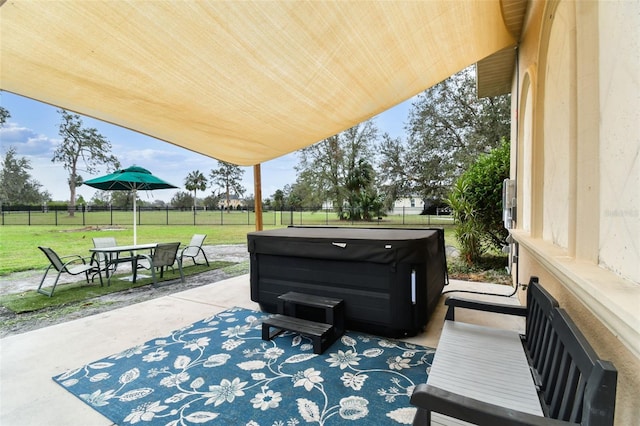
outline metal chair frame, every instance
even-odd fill
[[[67,273],[71,275],[76,275],[85,274],[86,281],[89,283],[89,274],[92,273],[94,277],[96,272],[99,276],[101,286],[103,286],[103,281],[99,265],[93,263],[93,259],[89,257],[83,257],[79,255],[70,255],[60,257],[55,251],[48,247],[37,247],[46,255],[50,263],[46,270],[38,287],[37,292],[47,296],[52,297],[60,277],[62,273]],[[50,292],[48,292],[42,288],[46,278],[52,267],[58,272]]]
[[[181,252],[179,257],[183,263],[183,257],[188,257],[192,258],[194,265],[201,265],[205,264],[209,267],[209,262],[207,258],[206,254],[202,247],[202,245],[207,235],[205,234],[194,234],[188,246],[185,247]],[[198,263],[195,258],[201,253],[204,256],[205,263]]]
[[[156,269],[160,268],[160,278],[163,278],[164,268],[167,267],[173,267],[174,264],[177,263],[181,279],[181,282],[185,282],[181,259],[178,255],[178,249],[181,243],[179,241],[174,243],[164,243],[158,244],[151,255],[143,254],[138,256],[138,267],[148,269],[152,272],[153,286],[157,287],[158,282],[157,281]],[[148,264],[141,263],[140,260],[145,260]]]

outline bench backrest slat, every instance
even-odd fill
[[[553,389],[552,385],[558,380],[563,351],[563,345],[559,340],[556,333],[552,333],[550,343],[548,359],[545,364],[545,368],[540,375],[542,381],[541,390],[543,394],[546,405],[550,406],[552,401],[553,393]]]
[[[569,386],[569,376],[571,365],[571,359],[564,348],[562,349],[560,358],[561,360],[555,380],[553,381],[548,389],[549,394],[552,396],[549,405],[549,415],[553,418],[562,418],[560,410],[562,405],[565,391]],[[566,405],[570,403],[569,401],[564,401],[565,408],[566,410]]]
[[[570,420],[573,407],[581,404],[582,398],[577,398],[578,395],[584,395],[579,390],[578,384],[580,383],[581,374],[576,365],[571,362],[569,368],[564,391],[562,393],[562,400],[558,417],[565,419]]]
[[[562,408],[563,413],[566,413],[565,416],[569,421],[576,423],[581,417],[583,406],[583,398],[578,398],[577,403]],[[577,381],[572,389],[572,393],[569,397],[572,399],[576,399],[578,395],[584,395],[584,392],[586,384],[586,378],[583,374],[578,374],[576,379]],[[577,368],[575,371],[578,372]]]
[[[538,372],[549,371],[552,359],[551,355],[553,346],[552,342],[553,336],[550,321],[547,321],[545,325],[543,338],[541,339],[542,345],[539,353],[535,362],[532,361],[532,365]]]
[[[589,425],[612,424],[615,405],[615,390],[617,378],[617,372],[611,364],[600,360],[583,335],[569,316],[563,309],[557,308],[551,312],[552,335],[549,354],[551,362],[544,365],[544,370],[539,372],[541,378],[543,398],[547,406],[549,416],[556,419]]]
[[[537,277],[531,277],[529,283],[527,298],[527,306],[528,312],[526,324],[526,347],[531,359],[532,366],[538,371],[543,371],[545,360],[547,360],[547,354],[551,336],[551,311],[555,308],[559,306],[558,302],[540,285]]]

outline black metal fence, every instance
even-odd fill
[[[66,206],[2,206],[0,213],[2,226],[17,225],[35,226],[39,225],[56,226],[130,226],[133,222],[133,210],[108,207],[82,206],[77,207],[71,215]],[[234,210],[186,209],[143,207],[136,211],[137,225],[255,225],[255,213],[252,209]],[[336,211],[332,209],[316,210],[304,209],[282,211],[266,210],[262,212],[262,221],[264,225],[336,225],[363,223],[359,222],[340,220]],[[379,217],[365,224],[429,226],[438,225],[448,225],[453,223],[451,216],[447,214],[437,215],[423,215],[411,208],[402,208]]]

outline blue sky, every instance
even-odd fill
[[[32,167],[31,176],[43,185],[52,195],[53,200],[68,200],[69,194],[67,183],[68,174],[61,164],[51,162],[55,148],[60,142],[58,131],[60,117],[56,107],[6,92],[0,92],[0,104],[10,112],[11,116],[0,131],[0,150],[3,157],[9,146],[14,146],[18,156],[28,159]],[[177,190],[165,190],[141,193],[141,199],[151,202],[156,199],[169,201],[177,191],[184,191],[184,181],[188,173],[198,169],[208,177],[210,170],[218,165],[216,160],[129,130],[87,117],[82,117],[84,127],[95,128],[112,143],[112,152],[120,161],[123,167],[137,165],[146,168],[159,177],[179,187]],[[294,168],[298,161],[297,155],[292,153],[261,164],[262,188],[263,198],[268,198],[278,189],[295,182],[296,176]],[[387,132],[393,137],[403,136],[405,123],[411,106],[411,99],[377,116],[375,122],[381,132]],[[253,193],[253,167],[245,167],[243,183],[248,195]],[[92,198],[96,190],[85,185],[77,189],[79,194],[87,200]],[[103,173],[92,174],[81,173],[84,179],[98,176]],[[212,192],[208,187],[204,194],[197,193],[200,199]]]

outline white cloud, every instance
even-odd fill
[[[58,139],[52,139],[43,134],[39,134],[28,127],[21,126],[15,123],[7,123],[4,127],[0,128],[0,141],[2,141],[3,154],[12,145],[16,150],[16,154],[20,156],[45,156],[52,157],[55,147],[59,141]]]

